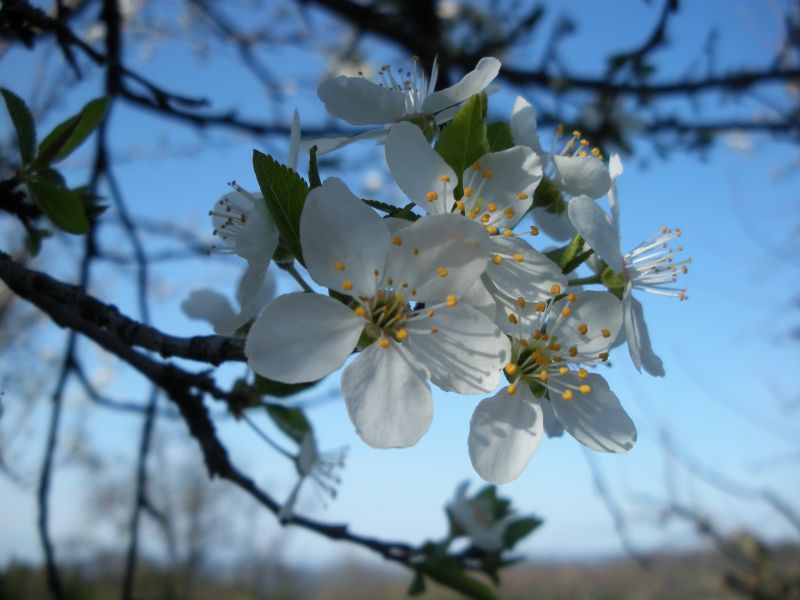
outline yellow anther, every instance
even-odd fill
[[[498,228],[495,226],[491,225],[486,227],[486,230],[489,235],[496,235],[498,232]],[[683,268],[686,269],[686,267]]]
[[[473,188],[470,186],[468,186],[464,188],[464,196],[469,197],[471,197],[473,193]]]
[[[399,246],[402,245],[403,241],[401,237],[399,236],[394,236],[392,239],[392,243],[395,245]]]
[[[386,282],[390,286],[394,284],[394,280],[392,278],[388,278]]]
[[[414,256],[415,256],[419,255],[420,251],[419,248],[414,248],[412,252]]]
[[[403,282],[401,287],[404,289],[408,288],[409,286],[410,285],[406,282]]]
[[[517,194],[518,199],[523,201],[528,199],[529,197],[529,195],[523,192],[521,192]]]
[[[373,273],[375,277],[378,277],[380,273],[378,269],[374,269]]]
[[[577,155],[582,158],[587,157],[587,153],[583,150],[580,150]]]
[[[580,323],[577,327],[578,332],[582,335],[586,335],[588,332],[588,326],[584,323]]]
[[[539,234],[539,228],[535,226],[531,226],[530,229],[530,231],[531,235],[536,236],[540,235]]]
[[[585,368],[580,368],[578,371],[578,377],[581,379],[586,379],[588,376],[588,372]]]
[[[544,383],[547,383],[549,376],[548,372],[545,369],[538,374],[539,379]]]
[[[430,191],[426,193],[426,197],[429,202],[432,202],[438,199],[438,195],[435,191]]]
[[[431,318],[433,317],[435,313],[434,310],[431,309],[427,311],[427,315],[430,319]]]
[[[487,169],[485,169],[482,174],[485,179],[492,179],[493,175],[491,171]]]
[[[364,316],[366,312],[364,308],[361,306],[359,306],[354,309],[354,312],[357,316],[362,317]]]
[[[571,302],[575,302],[577,298],[576,294],[572,293],[569,293],[567,296],[568,301]]]
[[[518,297],[516,301],[517,305],[521,308],[524,309],[526,305],[526,300],[522,297]]]
[[[353,286],[353,284],[351,280],[345,279],[342,284],[342,287],[346,290],[352,290]]]
[[[453,307],[457,305],[457,298],[456,296],[451,294],[452,295],[448,295],[446,299],[446,303],[447,307]]]
[[[582,137],[581,136],[581,132],[578,130],[573,130],[572,133],[573,137],[578,138]]]
[[[487,204],[487,210],[491,213],[496,211],[497,210],[497,206],[496,203],[491,202]]]
[[[438,327],[432,327],[431,329],[431,333],[434,334],[438,333],[439,329]]]
[[[554,342],[549,345],[548,349],[556,352],[561,350],[561,345],[557,343]]]
[[[408,330],[404,328],[399,330],[395,333],[395,336],[398,341],[402,341],[406,339],[408,336]]]
[[[505,365],[504,370],[507,375],[512,376],[517,372],[518,368],[518,366],[514,363],[509,363]]]
[[[345,264],[339,261],[336,261],[334,264],[334,268],[339,271],[343,271],[345,268]]]
[[[571,346],[568,350],[569,353],[571,357],[573,357],[577,356],[578,352],[578,350],[576,346]]]
[[[474,219],[480,212],[480,208],[477,206],[473,206],[470,210],[467,216],[471,219]]]
[[[413,62],[417,62],[419,60],[419,56],[417,55],[413,55],[412,54],[411,59]]]
[[[513,237],[514,233],[513,232],[510,228],[507,228],[503,230],[503,234],[501,234],[505,237]]]
[[[411,292],[411,297],[416,296],[417,292],[417,290],[416,289],[412,289]]]
[[[545,312],[546,308],[546,304],[543,302],[538,302],[535,307],[536,312],[542,313]]]
[[[591,388],[588,384],[584,384],[579,387],[580,392],[585,395],[591,392]]]
[[[437,274],[442,278],[446,277],[448,275],[448,271],[446,268],[442,267],[438,267],[436,270]]]
[[[562,318],[563,317],[569,317],[571,314],[571,310],[570,308],[565,306],[561,311]]]
[[[598,355],[602,362],[606,362],[608,360],[609,356],[610,355],[606,352],[603,352]]]
[[[513,208],[509,207],[503,211],[506,218],[509,219],[513,218],[515,216],[515,212]]]
[[[456,209],[460,212],[464,212],[465,208],[465,204],[462,200],[458,200],[455,204]]]
[[[440,177],[439,175],[439,180],[442,182],[450,182],[450,176],[446,175],[441,175]]]
[[[611,335],[611,333],[609,329],[603,328],[602,330],[601,328],[601,333],[604,338],[609,338]]]
[[[473,165],[473,167],[472,168],[477,171],[480,171],[482,168],[479,162],[477,160]]]
[[[668,232],[668,228],[664,225],[662,225],[660,229],[661,233],[666,233]]]
[[[580,142],[581,145],[585,147],[587,147],[591,144],[590,143],[589,141],[585,139],[581,139]]]
[[[596,158],[598,158],[601,156],[601,152],[599,148],[595,147],[591,150],[592,155]]]
[[[517,386],[514,384],[509,384],[506,389],[507,393],[511,395],[515,394],[517,390]]]
[[[569,401],[573,398],[573,394],[572,390],[568,390],[570,389],[564,391],[562,395],[562,399],[565,400]]]
[[[520,263],[524,261],[524,256],[520,253],[515,253],[513,257],[516,262]]]
[[[383,348],[387,348],[390,346],[390,342],[388,338],[382,337],[378,339],[378,342],[379,346]]]
[[[495,254],[492,259],[492,262],[496,265],[498,265],[502,263],[503,262],[503,258],[499,254]]]
[[[509,314],[507,318],[509,322],[515,325],[519,322],[518,321],[517,317],[513,314]]]
[[[488,213],[484,213],[481,217],[481,222],[485,224],[490,220],[490,214]]]
[[[568,367],[564,366],[563,366],[559,368],[559,372],[561,376],[566,375],[569,371]]]
[[[401,303],[405,302],[405,296],[401,293],[397,293],[395,297],[397,301],[397,302]],[[404,287],[408,286],[407,285],[406,283]]]
[[[561,293],[561,286],[557,283],[552,285],[550,291],[552,295],[557,295]]]

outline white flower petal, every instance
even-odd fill
[[[221,321],[215,325],[215,332],[221,335],[231,335],[254,318],[275,295],[276,287],[274,278],[270,272],[260,265],[249,265],[240,280],[237,296],[240,308],[239,313],[225,320]]]
[[[300,147],[303,152],[308,152],[312,146],[317,146],[317,156],[321,156],[329,153],[356,142],[367,139],[380,139],[386,136],[388,129],[381,128],[379,129],[370,130],[351,136],[343,136],[327,138],[318,138],[302,142]]]
[[[497,309],[495,301],[484,282],[485,274],[474,281],[474,283],[461,295],[460,302],[468,304],[475,308],[487,317],[490,321],[494,321]]]
[[[596,374],[590,374],[584,381],[592,390],[587,394],[575,393],[572,400],[564,400],[558,397],[551,401],[552,408],[560,422],[574,438],[591,449],[602,452],[621,453],[626,452],[632,448],[637,438],[636,428],[603,377]]]
[[[359,295],[370,296],[374,294],[379,280],[374,271],[383,272],[390,239],[388,230],[377,213],[358,199],[339,178],[328,178],[321,186],[314,189],[308,194],[300,221],[301,244],[307,268],[312,278],[319,284],[353,296]]]
[[[403,292],[409,300],[428,303],[445,300],[449,295],[461,296],[486,269],[489,252],[489,237],[483,228],[459,215],[447,214],[425,217],[408,226],[393,237],[386,268],[386,274],[396,288]]]
[[[651,345],[649,334],[644,317],[641,303],[632,296],[629,285],[623,298],[624,329],[630,355],[635,367],[640,371],[642,367],[651,375],[661,377],[665,376],[665,372],[662,361],[654,352]]]
[[[215,234],[238,255],[253,264],[261,264],[265,269],[277,247],[279,234],[260,192],[254,194],[232,191],[221,198],[215,205],[212,218]]]
[[[500,370],[511,358],[509,340],[492,321],[476,309],[466,304],[459,304],[453,307],[442,306],[426,313],[422,312],[408,321],[408,349],[418,361],[430,371],[431,382],[443,390],[467,394],[485,393],[495,390],[500,380]]]
[[[606,194],[611,186],[611,180],[607,166],[600,160],[592,156],[583,157],[554,155],[552,159],[556,170],[555,184],[564,192],[572,196],[586,195],[596,199]]]
[[[575,235],[575,230],[570,221],[566,213],[559,215],[550,212],[545,208],[534,208],[531,213],[535,223],[542,232],[555,241],[565,241],[570,239]]]
[[[213,326],[217,324],[233,317],[235,313],[228,299],[221,294],[211,289],[205,288],[192,291],[189,296],[181,305],[182,310],[189,318],[207,321]]]
[[[587,360],[596,360],[598,354],[609,349],[617,336],[622,326],[622,303],[615,295],[604,291],[584,291],[577,295],[576,302],[569,302],[565,299],[557,303],[550,309],[559,314],[566,305],[570,308],[570,316],[558,318],[558,324],[548,332],[552,335],[557,336],[562,347],[568,348],[574,345],[579,351],[578,357]],[[587,334],[581,334],[578,329],[582,323],[588,327]],[[602,335],[602,329],[608,329],[609,337]]]
[[[325,105],[327,111],[332,115],[342,119],[353,125],[359,125],[382,124],[396,121],[403,117],[405,112],[405,100],[402,92],[389,89],[371,82],[362,77],[350,77],[340,76],[322,82],[318,89],[318,95]]]
[[[385,154],[388,167],[400,188],[409,199],[430,214],[450,213],[454,203],[453,190],[458,183],[458,179],[455,173],[438,153],[433,150],[421,130],[414,123],[402,122],[392,126],[386,141]]]
[[[611,216],[611,221],[616,233],[619,234],[619,206],[617,194],[616,180],[623,172],[623,166],[620,158],[618,154],[612,154],[609,161],[609,172],[611,177],[612,183],[608,193],[608,199]]]
[[[376,448],[399,448],[413,446],[427,431],[432,420],[433,406],[427,371],[417,364],[409,352],[399,344],[390,339],[390,345],[385,348],[376,343],[371,345],[346,368],[341,378],[341,390],[351,419],[359,436],[369,445]]]
[[[250,368],[264,377],[287,383],[298,383],[318,380],[341,367],[355,348],[364,326],[364,321],[342,303],[323,295],[303,293],[294,293],[278,297],[259,315],[249,331],[245,346],[245,352]]]
[[[541,408],[525,385],[520,385],[515,394],[510,395],[505,388],[495,396],[481,401],[472,415],[468,440],[469,455],[476,472],[486,481],[496,484],[503,484],[511,481],[520,475],[541,443],[543,430],[543,421]]]
[[[620,249],[619,236],[603,210],[592,200],[586,196],[580,196],[571,200],[568,204],[568,212],[569,218],[575,228],[581,235],[590,247],[617,272],[622,272],[624,266],[623,259]]]
[[[567,279],[556,264],[545,255],[535,250],[522,237],[508,237],[497,235],[491,237],[491,251],[493,259],[488,262],[487,274],[498,291],[513,299],[522,298],[529,302],[534,302],[551,296],[551,288],[555,283],[565,288]],[[497,262],[496,256],[500,256],[500,263]]]
[[[548,437],[562,437],[564,432],[564,427],[557,418],[550,402],[543,399],[540,403],[543,415],[544,431]]]
[[[443,90],[430,94],[423,102],[421,112],[429,114],[433,114],[459,103],[484,90],[496,77],[501,66],[500,61],[492,57],[484,57],[478,63],[474,70],[468,73],[457,83]]]
[[[514,143],[523,146],[529,147],[535,152],[540,155],[544,154],[539,138],[537,130],[536,112],[530,103],[523,97],[519,96],[515,99],[509,124]]]
[[[475,191],[465,204],[465,208],[467,215],[480,202],[480,214],[486,214],[488,220],[482,223],[488,226],[496,226],[502,230],[506,228],[513,228],[528,211],[532,204],[534,192],[542,177],[542,168],[540,158],[527,147],[517,146],[503,151],[486,154],[479,159],[480,171],[470,168],[466,170],[463,177],[464,185],[472,187]],[[485,178],[485,173],[491,173],[490,179]]]

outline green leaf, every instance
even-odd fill
[[[313,189],[322,185],[319,174],[317,160],[317,146],[315,145],[310,148],[309,169],[309,176],[310,188]]]
[[[257,394],[275,397],[287,397],[298,393],[316,385],[317,381],[301,383],[291,384],[275,381],[256,375],[255,383],[251,387],[251,391]]]
[[[307,419],[302,409],[286,407],[272,404],[267,404],[266,409],[267,413],[279,429],[299,444],[305,434],[311,432],[311,424]]]
[[[526,517],[512,522],[508,524],[503,534],[503,540],[506,548],[511,549],[518,542],[530,534],[542,524],[542,520],[534,517]]]
[[[83,234],[89,232],[89,222],[85,214],[80,194],[48,181],[36,180],[28,180],[27,185],[32,197],[39,208],[56,226],[67,232],[75,234]]]
[[[471,598],[478,600],[495,600],[495,596],[487,586],[466,574],[460,564],[454,559],[449,556],[432,561],[423,564],[422,569],[427,576],[440,583]]]
[[[568,274],[572,272],[579,266],[585,262],[590,256],[594,254],[594,250],[590,248],[585,251],[579,254],[567,262],[562,269],[563,274]]]
[[[510,129],[507,123],[500,121],[488,123],[487,132],[487,138],[491,152],[496,152],[508,149],[514,146],[514,143]]]
[[[6,88],[0,88],[2,94],[4,99],[13,125],[16,131],[22,163],[27,164],[33,161],[36,143],[36,133],[34,120],[28,108],[22,99]]]
[[[41,249],[41,244],[43,239],[51,236],[52,234],[49,230],[45,229],[29,228],[25,243],[29,254],[33,257],[37,256]]]
[[[53,129],[39,145],[38,154],[34,164],[38,169],[65,158],[73,151],[101,124],[107,113],[109,105],[109,100],[106,96],[91,101],[84,106],[80,113],[64,121]]]
[[[300,241],[299,226],[300,218],[306,197],[309,191],[308,185],[297,172],[290,168],[277,162],[270,156],[254,150],[253,157],[253,166],[262,194],[280,234],[281,240],[285,247],[290,250],[297,260],[304,265]]]
[[[470,166],[490,150],[487,138],[487,128],[484,116],[487,99],[484,93],[473,96],[466,102],[442,131],[435,147],[437,151],[458,175],[459,183],[455,193],[456,197],[461,197],[463,182],[463,172]]]
[[[391,217],[404,219],[410,221],[415,221],[419,219],[419,215],[413,213],[414,203],[408,203],[405,207],[399,208],[391,204],[371,199],[362,199],[362,202],[380,211],[385,213],[385,217]]]
[[[419,570],[415,570],[414,577],[410,586],[407,592],[408,596],[418,596],[424,594],[426,590],[426,586],[424,576]]]

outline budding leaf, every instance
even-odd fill
[[[453,170],[458,174],[459,182],[455,195],[460,198],[463,183],[463,172],[481,157],[490,151],[489,143],[487,139],[487,128],[484,116],[487,100],[485,94],[479,94],[473,96],[466,102],[442,131],[435,148]]]
[[[61,160],[66,157],[74,150],[101,124],[107,113],[109,105],[109,100],[106,96],[91,101],[85,105],[81,112],[57,125],[45,138],[39,146],[38,153],[34,165],[40,168]]]
[[[507,123],[500,121],[488,123],[487,132],[487,138],[489,146],[491,152],[496,152],[508,149],[514,146],[513,138],[509,127]]]
[[[253,165],[255,174],[268,209],[279,231],[281,240],[285,247],[290,250],[297,260],[304,265],[300,241],[299,226],[300,218],[309,189],[308,185],[297,172],[290,168],[277,162],[270,156],[254,150],[253,157]]]
[[[36,140],[35,124],[32,116],[24,101],[8,89],[0,88],[2,94],[6,104],[8,112],[17,135],[21,159],[23,164],[28,164],[33,160],[35,152]]]
[[[542,524],[542,520],[534,517],[527,517],[516,520],[507,525],[503,533],[503,540],[505,547],[511,549],[518,542],[530,534]]]
[[[446,556],[428,561],[423,566],[423,572],[432,579],[470,598],[481,600],[495,600],[495,596],[489,588],[482,583],[466,574],[462,566],[452,557]]]
[[[50,182],[42,180],[29,180],[27,184],[32,198],[41,211],[58,227],[67,232],[75,234],[86,234],[89,230],[89,222],[86,216],[80,194],[76,192]]]
[[[266,409],[269,416],[281,431],[298,443],[300,443],[304,435],[311,431],[311,426],[301,409],[274,405],[267,405]]]

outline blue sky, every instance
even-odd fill
[[[798,174],[791,169],[781,178],[774,173],[795,161],[798,148],[763,137],[750,137],[747,152],[719,142],[704,160],[675,151],[667,162],[648,154],[648,143],[639,143],[636,157],[623,157],[626,172],[619,181],[623,246],[632,246],[664,224],[683,228],[682,244],[694,261],[685,280],[691,300],[684,302],[640,294],[655,348],[664,360],[668,376],[658,380],[634,371],[624,349],[617,350],[605,375],[638,426],[640,442],[627,456],[594,456],[615,500],[631,520],[633,540],[643,547],[683,547],[695,539],[687,527],[657,528],[654,498],[663,500],[670,481],[678,498],[712,515],[724,529],[749,528],[772,539],[789,538],[790,528],[766,506],[721,495],[666,459],[660,439],[666,431],[676,451],[751,487],[768,487],[800,508],[797,429],[800,407],[796,385],[798,343],[789,333],[800,324],[798,301]],[[412,541],[443,535],[446,525],[441,508],[464,478],[478,485],[465,450],[469,419],[478,398],[435,393],[435,418],[430,431],[414,449],[384,451],[369,448],[355,436],[332,376],[308,397],[322,448],[350,447],[339,496],[326,510],[313,493],[305,495],[300,509],[324,520],[350,522],[354,531]],[[282,159],[286,144],[279,140],[255,140],[171,126],[138,109],[119,106],[112,115],[114,151],[128,156],[135,147],[140,158],[123,162],[116,172],[135,215],[168,219],[210,234],[207,212],[232,178],[251,190],[255,185],[249,161],[253,145]],[[522,477],[503,488],[521,511],[543,516],[546,525],[522,547],[528,555],[548,558],[587,557],[619,552],[620,545],[607,512],[595,495],[584,451],[568,437],[545,441]],[[721,1],[683,4],[671,30],[674,43],[661,72],[679,77],[701,51],[709,25],[719,27],[718,62],[733,67],[758,66],[771,57],[781,26],[772,6],[780,10],[785,2]],[[233,53],[220,52],[212,62],[197,63],[183,43],[166,43],[140,64],[158,82],[189,93],[212,93],[221,107],[236,104],[252,118],[264,117],[263,92],[233,69]],[[581,27],[564,58],[578,72],[593,72],[616,39],[637,43],[655,17],[657,7],[631,0],[615,2],[552,3],[551,16],[562,10],[576,16]],[[183,316],[178,307],[191,289],[210,285],[232,295],[241,264],[232,257],[163,264],[154,271],[154,322],[164,330],[181,336],[209,332]],[[138,441],[138,420],[85,409],[75,394],[64,430],[71,431],[80,424],[119,476],[134,477],[132,460]],[[38,557],[32,494],[0,478],[0,564],[12,556]],[[219,426],[236,459],[281,498],[293,484],[291,468],[241,424],[226,419]],[[287,83],[296,79],[299,91],[282,110],[287,117],[296,104],[306,123],[319,123],[323,117],[312,74],[325,66],[322,58],[309,59],[296,50],[269,59]],[[67,541],[86,520],[85,488],[91,477],[78,469],[58,473],[54,499],[56,540]],[[286,547],[289,558],[297,562],[328,563],[350,555],[354,550],[291,531]],[[91,290],[133,315],[136,311],[129,280],[107,267],[99,267]],[[15,51],[5,58],[0,83],[30,97],[33,56]],[[373,172],[382,173],[382,150],[366,143],[347,152],[348,164],[365,165],[343,175],[354,190]],[[161,431],[173,441],[175,457],[197,453],[181,424],[166,424]],[[130,399],[145,398],[146,388],[138,378],[126,375],[111,383],[109,390]],[[491,98],[491,111],[496,118],[507,118],[515,92],[504,88]],[[84,153],[64,166],[71,180],[78,182],[85,173]],[[97,92],[97,79],[84,83],[66,113]],[[266,514],[257,524],[265,539],[283,535]],[[385,173],[379,199],[402,201]],[[536,40],[506,60],[519,65],[542,41]],[[85,343],[92,364],[104,369],[114,365]],[[70,273],[54,241],[45,257]],[[36,459],[24,462],[32,469],[43,444],[41,434],[28,442]],[[221,381],[243,374],[241,365],[220,370]],[[176,157],[174,150],[199,144],[203,151]],[[383,49],[375,62],[405,59]],[[121,233],[110,226],[102,239],[113,244]],[[60,334],[46,334],[42,344],[56,347]],[[748,100],[747,111],[764,110],[755,100]],[[331,167],[322,176],[342,175]],[[282,291],[293,290],[291,282],[283,281]],[[35,413],[44,418],[44,402]],[[164,241],[148,239],[153,248]],[[718,116],[732,109],[723,104]],[[215,84],[226,74],[227,85]]]

